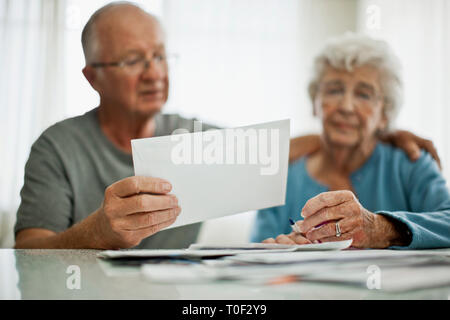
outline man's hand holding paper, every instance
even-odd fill
[[[172,188],[170,183],[162,179],[151,177],[128,177],[113,184],[106,189],[103,203],[100,209],[96,212],[95,217],[102,222],[97,224],[99,229],[98,236],[98,240],[102,248],[128,248],[136,246],[145,238],[174,223],[181,210],[178,204],[178,200],[176,196],[168,193]]]

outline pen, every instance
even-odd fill
[[[291,227],[293,231],[300,234],[301,232],[295,222],[290,218],[289,219],[289,220]]]

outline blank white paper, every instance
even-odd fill
[[[234,214],[276,206],[284,205],[285,198],[289,152],[290,126],[289,119],[231,129],[224,129],[167,136],[132,140],[132,150],[135,176],[149,176],[162,178],[168,180],[173,186],[171,193],[177,196],[182,210],[175,223],[168,228],[185,225]],[[181,155],[186,156],[187,152],[180,152],[181,148],[188,144],[183,142],[190,141],[192,146],[191,163],[180,162]],[[222,137],[227,137],[236,132],[249,134],[245,143],[239,144],[237,140],[233,143]],[[199,153],[199,144],[203,147],[203,153]],[[233,155],[233,151],[235,158],[226,158],[226,155]],[[245,151],[245,158],[242,152],[238,153],[237,150]],[[210,148],[214,144],[215,148]]]

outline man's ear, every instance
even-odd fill
[[[90,84],[93,88],[94,90],[98,91],[97,86],[97,76],[96,71],[93,67],[89,66],[85,66],[82,70],[82,72],[85,77]]]

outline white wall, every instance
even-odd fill
[[[376,0],[363,0],[358,3],[359,20],[358,25],[358,30],[388,42],[398,56],[403,66],[404,93],[405,97],[402,109],[398,117],[397,124],[399,128],[410,130],[433,141],[436,146],[440,156],[444,175],[449,182],[450,178],[450,146],[448,140],[450,136],[450,127],[448,123],[450,116],[450,64],[449,60],[450,52],[450,2],[446,0],[398,0],[394,1]],[[363,19],[374,13],[374,19]]]

